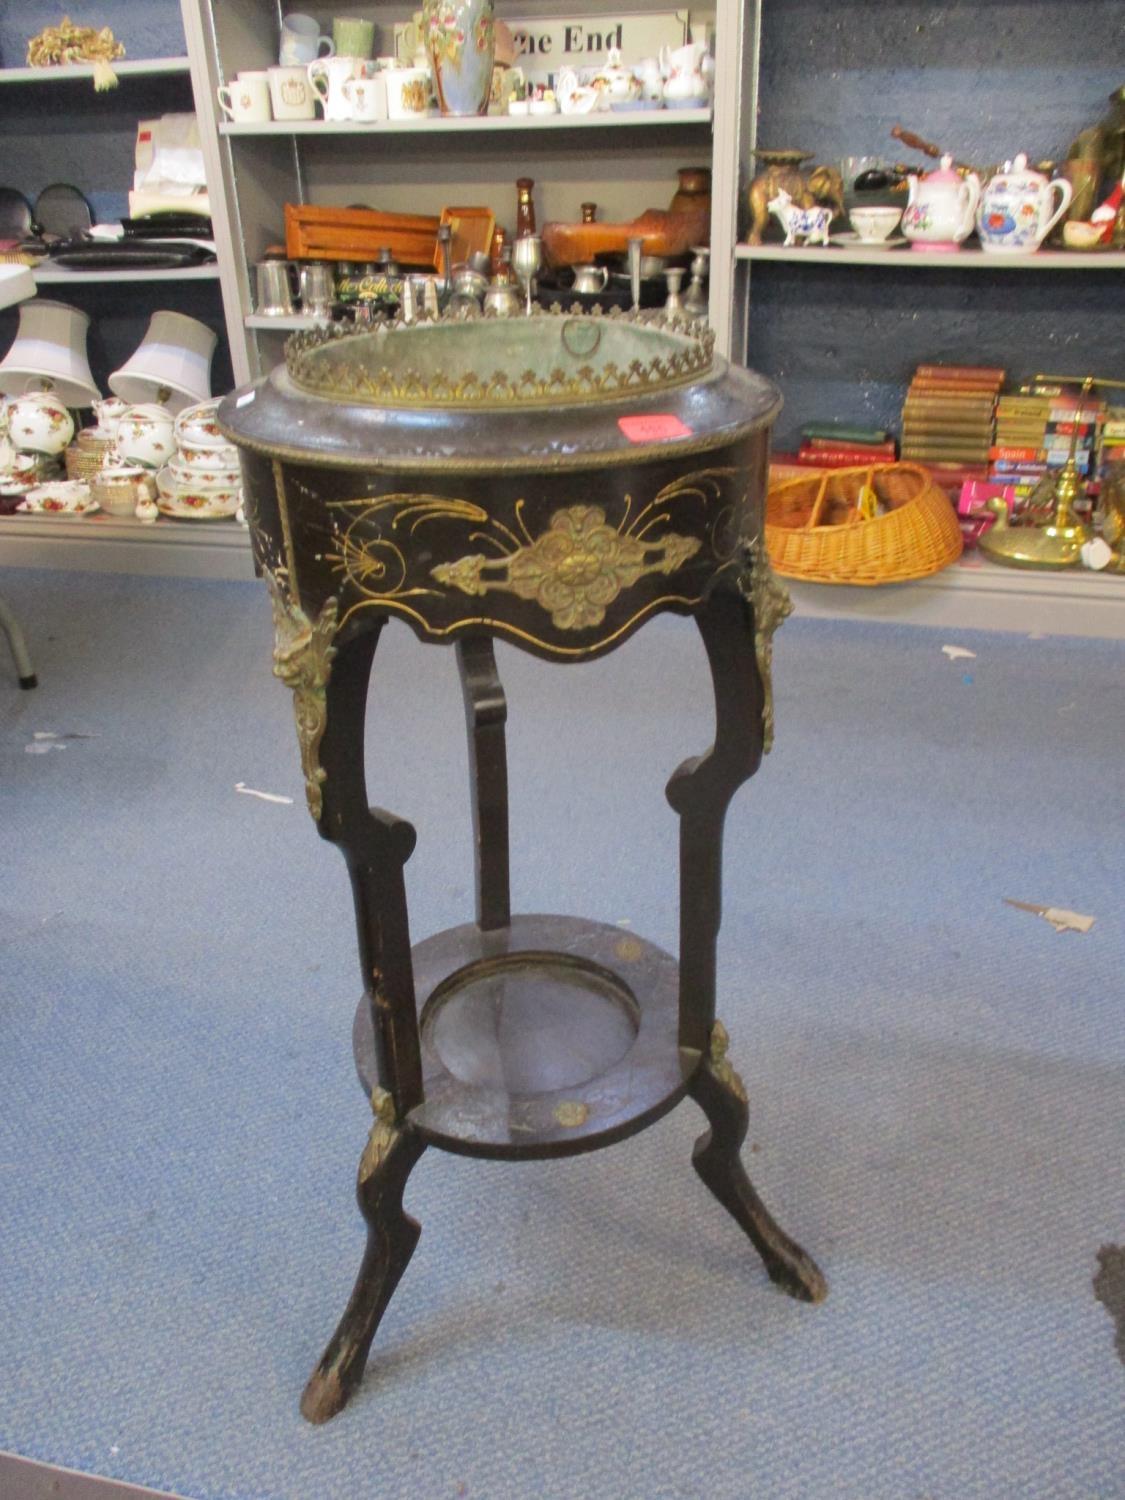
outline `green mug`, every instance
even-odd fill
[[[373,56],[375,30],[373,21],[361,17],[341,16],[333,19],[332,33],[337,55],[369,59]]]

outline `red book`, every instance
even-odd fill
[[[806,442],[801,444],[797,456],[798,460],[811,463],[834,461],[859,466],[865,464],[880,464],[894,461],[895,455],[893,444],[888,451],[836,444],[821,448],[815,448]]]
[[[1035,447],[992,446],[989,450],[989,460],[1005,460],[1015,462],[1035,462],[1040,461],[1041,448]]]
[[[881,466],[894,461],[881,456],[873,458],[865,454],[850,453],[842,450],[838,452],[799,450],[795,458],[796,465],[806,468],[852,468]]]

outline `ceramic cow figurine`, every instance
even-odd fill
[[[789,193],[783,189],[779,189],[776,195],[767,204],[769,212],[775,215],[785,231],[785,246],[794,245],[800,239],[809,244],[816,240],[825,245],[829,244],[829,226],[833,216],[833,208],[825,206],[802,207],[795,203]]]

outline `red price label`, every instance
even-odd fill
[[[692,429],[673,414],[629,415],[618,419],[618,426],[626,438],[632,443],[641,444],[668,440],[692,435]]]

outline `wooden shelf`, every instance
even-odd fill
[[[965,270],[992,270],[1007,269],[1032,271],[1125,270],[1125,252],[1115,251],[1087,252],[1047,250],[1027,254],[993,253],[978,249],[965,249],[955,252],[916,251],[908,247],[883,250],[853,246],[786,246],[779,244],[752,246],[744,243],[736,245],[735,254],[737,260],[800,262],[812,264],[867,265],[882,267],[938,268]]]
[[[94,70],[93,64],[68,64],[50,67],[24,67],[0,68],[0,84],[43,83],[66,82],[93,78]],[[157,76],[172,74],[188,74],[190,61],[185,55],[161,58],[136,60],[122,59],[111,64],[115,73],[121,78]]]
[[[191,281],[218,281],[220,268],[214,263],[183,268],[137,269],[120,268],[83,270],[63,267],[50,267],[32,268],[32,274],[39,285],[118,282],[133,283]]]
[[[220,134],[228,136],[354,135],[503,132],[567,129],[601,129],[710,124],[711,109],[690,110],[661,110],[583,115],[446,117],[428,116],[420,119],[390,120],[368,123],[316,120],[249,123],[226,121],[219,125]]]

